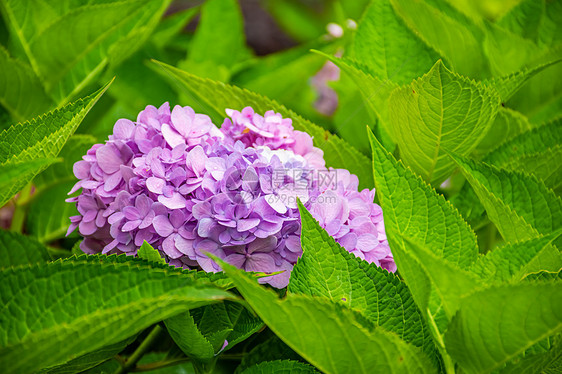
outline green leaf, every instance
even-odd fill
[[[352,173],[358,176],[361,188],[366,188],[372,186],[372,174],[366,157],[342,139],[329,133],[276,102],[262,96],[246,90],[220,82],[198,77],[160,62],[155,63],[162,68],[161,73],[168,79],[173,78],[175,82],[179,84],[181,89],[190,95],[195,103],[202,103],[205,107],[205,112],[213,118],[215,123],[221,123],[224,119],[224,109],[229,108],[240,110],[247,106],[252,106],[256,112],[263,113],[268,110],[273,110],[280,113],[285,117],[292,118],[294,129],[306,132],[313,137],[314,145],[324,150],[324,157],[328,166],[347,169]]]
[[[483,84],[487,86],[491,86],[495,88],[500,96],[502,102],[506,102],[530,79],[545,69],[553,65],[560,63],[561,60],[554,60],[554,61],[546,63],[530,68],[525,68],[510,74],[497,77],[482,81]]]
[[[209,341],[215,353],[223,349],[225,339],[228,343],[224,350],[232,349],[235,345],[244,340],[263,327],[263,322],[257,317],[246,309],[242,304],[225,301],[225,302],[207,306],[190,311],[199,330]]]
[[[499,372],[502,374],[517,374],[521,373],[538,374],[554,374],[560,372],[562,369],[562,343],[559,335],[555,342],[547,352],[527,356],[514,363],[509,363],[504,369]]]
[[[485,284],[490,284],[491,282],[502,283],[512,281],[518,281],[530,273],[538,272],[542,270],[553,271],[558,271],[562,266],[562,257],[559,251],[552,243],[560,233],[557,235],[551,235],[535,238],[525,241],[508,244],[493,250],[477,260],[471,268],[471,272],[479,276]]]
[[[513,33],[530,40],[542,46],[548,47],[553,45],[560,40],[560,19],[556,17],[562,9],[562,5],[559,1],[529,0],[521,1],[521,2],[510,11],[498,20],[497,24],[503,27]]]
[[[560,146],[562,142],[562,118],[533,129],[524,116],[512,111],[504,112],[505,108],[501,109],[493,126],[513,126],[512,130],[505,130],[511,132],[522,132],[516,137],[507,136],[508,140],[491,152],[482,160],[487,163],[514,171],[520,171],[532,174],[543,181],[547,187],[552,188],[559,196],[562,191],[562,185],[559,159],[562,158]],[[476,216],[484,212],[484,208],[479,202],[470,185],[466,184],[458,195],[453,198],[454,202],[459,208],[466,207],[462,212],[466,212],[469,222]],[[493,128],[488,136],[490,140],[487,144],[491,147],[496,139],[502,138]],[[503,125],[499,122],[503,117],[503,113],[517,115]],[[527,131],[520,131],[526,127]]]
[[[376,138],[369,132],[373,156],[373,170],[377,194],[384,213],[385,224],[394,227],[397,233],[427,248],[432,248],[433,253],[458,266],[463,269],[467,269],[475,261],[478,251],[475,235],[451,203],[445,200],[443,196],[436,193],[435,190],[385,150]]]
[[[272,0],[264,3],[268,13],[272,15],[277,23],[285,33],[297,41],[303,42],[315,39],[326,33],[326,24],[330,21],[329,17],[330,13],[325,11],[319,14],[318,9],[314,9],[307,4],[300,1]]]
[[[427,317],[430,323],[434,323],[438,334],[442,334],[447,329],[441,316],[443,312],[448,322],[459,307],[460,300],[473,293],[475,289],[482,287],[481,282],[469,272],[461,269],[431,252],[429,248],[421,246],[395,232],[389,227],[389,242],[392,246],[398,266],[401,270],[407,284],[413,289],[412,284],[417,284],[419,278],[421,286],[416,288],[413,296],[417,303],[420,310],[427,311]],[[441,337],[437,335],[436,340],[438,344],[442,345]]]
[[[288,288],[290,292],[312,296],[320,296],[325,297],[336,303],[340,303],[360,312],[376,325],[395,333],[407,342],[420,348],[439,365],[437,353],[427,326],[407,287],[398,277],[374,265],[361,260],[348,252],[323,230],[309,212],[299,203],[302,230],[301,239],[304,253],[292,270]]]
[[[103,255],[105,254],[87,255],[82,253],[78,256],[69,257],[62,260],[64,262],[70,262],[75,264],[80,263],[95,263],[118,264],[126,264],[145,268],[160,269],[168,273],[171,272],[180,274],[184,277],[187,277],[195,281],[199,281],[210,282],[221,288],[226,289],[232,288],[232,284],[225,274],[219,273],[208,273],[204,271],[188,270],[176,267],[166,264],[150,262],[142,258],[123,255]]]
[[[0,2],[0,8],[10,35],[10,41],[15,50],[20,54],[27,57],[34,71],[38,76],[38,69],[37,62],[32,54],[30,50],[29,41],[37,34],[46,28],[51,20],[60,16],[59,12],[47,3],[31,3],[31,1],[9,0]]]
[[[303,359],[276,336],[272,334],[272,336],[263,342],[258,344],[247,353],[243,357],[240,364],[237,368],[235,373],[238,374],[243,370],[264,361],[283,360],[301,360]]]
[[[137,252],[137,256],[142,259],[152,262],[164,264],[166,264],[166,263],[165,259],[161,256],[160,252],[155,249],[145,240]]]
[[[525,116],[518,112],[503,106],[499,108],[497,115],[491,125],[487,134],[477,146],[474,151],[474,155],[479,156],[486,155],[492,150],[498,147],[498,142],[505,142],[524,132],[529,130],[533,127]]]
[[[486,210],[490,219],[496,226],[503,237],[508,242],[515,242],[535,238],[540,234],[546,235],[559,228],[562,222],[562,200],[558,197],[539,180],[532,176],[516,172],[509,171],[484,163],[479,163],[453,156],[465,176],[472,186]]]
[[[45,93],[41,83],[31,68],[26,64],[18,60],[10,58],[8,52],[0,45],[0,103],[10,114],[15,121],[24,121],[32,117],[49,109],[53,104],[51,100]]]
[[[0,318],[4,321],[0,338],[0,364],[7,373],[30,372],[46,367],[60,364],[84,354],[118,342],[145,329],[154,323],[173,316],[189,309],[233,297],[228,293],[208,283],[195,280],[172,270],[156,269],[122,259],[122,262],[76,261],[66,261],[0,271],[0,296],[3,306],[0,310]],[[31,304],[36,306],[23,310],[22,306]]]
[[[562,3],[558,0],[545,2],[545,10],[543,18],[542,17],[538,35],[538,44],[543,46],[550,47],[558,44],[562,40],[561,33],[562,35],[561,19],[560,15],[562,11]]]
[[[525,276],[524,281],[535,281],[549,282],[558,281],[562,280],[562,269],[557,270],[559,271],[541,271],[534,273],[529,274]]]
[[[181,350],[189,357],[197,361],[208,362],[214,357],[214,350],[212,345],[204,335],[198,329],[193,318],[189,312],[185,312],[167,319],[164,322],[171,337]]]
[[[129,0],[104,4],[88,5],[73,9],[52,22],[46,29],[35,35],[29,43],[30,51],[37,63],[37,69],[46,86],[47,91],[60,103],[64,104],[84,88],[109,64],[116,65],[136,50],[147,39],[149,34],[155,27],[161,15],[167,7],[169,1],[143,0]]]
[[[179,34],[194,18],[197,14],[199,10],[199,7],[194,7],[179,11],[167,16],[161,20],[150,37],[150,42],[159,48],[163,48],[167,46],[177,34]]]
[[[504,167],[511,170],[525,172],[533,175],[544,182],[546,186],[559,195],[562,187],[562,163],[559,162],[562,160],[562,144],[559,144],[542,152],[538,152],[533,154],[526,154],[515,159],[509,161]]]
[[[242,371],[242,374],[290,374],[295,373],[300,374],[304,374],[319,373],[311,366],[297,361],[283,360],[278,360],[276,361],[271,361],[263,362],[259,364],[252,366]]]
[[[242,13],[236,0],[207,0],[201,9],[201,19],[198,25],[189,49],[188,60],[188,66],[191,61],[197,64],[205,64],[210,63],[230,69],[237,63],[248,58],[251,54],[245,43],[244,27]],[[216,72],[209,70],[205,76],[211,78],[217,78]]]
[[[472,78],[481,78],[486,75],[488,70],[482,49],[479,35],[475,35],[473,28],[466,25],[453,18],[426,2],[411,0],[390,0],[394,9],[408,27],[420,38],[440,54],[452,67],[454,71]]]
[[[52,158],[57,156],[68,139],[74,132],[89,111],[109,86],[110,83],[91,95],[60,108],[27,122],[19,123],[0,133],[0,164],[28,161],[40,158]]]
[[[454,162],[448,157],[447,152],[468,155],[486,135],[497,113],[500,103],[498,94],[493,90],[448,70],[439,60],[428,73],[408,86],[395,89],[389,98],[390,120],[387,130],[399,147],[402,160],[416,172],[433,184],[438,184],[445,180],[455,168]]]
[[[559,117],[562,110],[562,82],[559,78],[562,74],[562,64],[557,63],[550,66],[538,73],[521,87],[513,96],[506,105],[516,109],[528,117],[532,123],[540,124]],[[529,66],[535,66],[562,59],[562,44],[561,44],[547,50],[544,54],[529,62]]]
[[[475,235],[454,207],[420,178],[389,154],[373,135],[369,132],[373,155],[373,166],[377,194],[384,213],[385,226],[390,246],[397,265],[409,288],[420,311],[426,315],[428,324],[434,325],[434,334],[439,347],[443,346],[440,335],[445,328],[447,319],[454,313],[459,297],[470,292],[478,282],[464,271],[475,261],[478,251]]]
[[[494,287],[475,293],[463,301],[446,334],[445,341],[448,351],[461,367],[470,373],[490,372],[509,360],[519,355],[534,344],[545,338],[562,331],[562,287],[557,283],[522,284]]]
[[[509,31],[524,38],[531,40],[535,42],[538,41],[538,37],[541,19],[544,15],[545,5],[545,1],[541,0],[523,0],[499,19],[496,23],[500,26]]]
[[[428,71],[439,58],[438,54],[417,37],[396,15],[388,0],[375,0],[370,3],[359,22],[352,47],[353,57],[368,66],[377,78],[384,80],[388,79],[399,84],[406,84]]]
[[[493,23],[487,22],[485,37],[483,45],[484,50],[489,62],[491,71],[493,75],[500,75],[511,74],[517,71],[543,52],[535,43],[510,32]]]
[[[0,268],[2,269],[20,265],[28,264],[43,263],[49,261],[50,257],[45,247],[33,238],[15,232],[0,230]]]
[[[52,367],[42,371],[39,373],[58,374],[66,374],[81,373],[102,363],[110,359],[122,351],[126,347],[136,339],[137,335],[134,335],[129,338],[117,343],[106,346],[102,348],[71,360],[63,364]]]
[[[33,160],[28,160],[21,162],[12,162],[4,164],[0,164],[0,208],[25,186],[39,173],[54,163],[61,161],[53,158],[38,158]]]
[[[232,280],[239,291],[250,305],[276,335],[309,362],[322,371],[333,373],[354,372],[361,373],[384,372],[389,373],[424,372],[436,372],[426,356],[417,348],[404,342],[395,335],[380,328],[368,328],[358,319],[359,315],[344,307],[323,298],[317,298],[289,293],[286,298],[281,299],[272,291],[261,286],[250,276],[219,259],[215,259]]]

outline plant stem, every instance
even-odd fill
[[[20,191],[18,198],[15,201],[15,207],[10,227],[11,231],[19,232],[19,233],[23,232],[27,208],[25,203],[29,198],[31,194],[32,186],[31,182]]]
[[[114,374],[123,374],[128,372],[135,367],[137,363],[148,350],[161,333],[163,329],[157,324],[148,335],[132,354],[125,362],[125,363],[116,370]]]

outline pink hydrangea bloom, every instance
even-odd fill
[[[293,129],[291,120],[271,111],[261,116],[248,107],[241,111],[227,110],[228,116],[219,130],[206,115],[195,113],[191,108],[177,106],[172,110],[166,102],[159,108],[149,106],[138,115],[136,122],[123,119],[117,121],[113,133],[105,143],[94,145],[81,160],[74,165],[74,173],[79,180],[70,193],[82,189],[79,196],[67,200],[77,204],[79,215],[70,218],[69,233],[77,229],[84,238],[80,248],[87,253],[123,253],[134,255],[141,244],[147,240],[171,265],[187,267],[198,267],[206,271],[220,271],[219,266],[206,255],[211,253],[242,269],[269,273],[284,271],[259,280],[280,288],[287,286],[292,268],[302,253],[300,242],[300,221],[297,203],[299,198],[325,229],[346,249],[357,256],[392,271],[396,270],[385,235],[381,208],[373,203],[374,191],[359,191],[357,178],[344,169],[326,169],[322,151],[313,146],[312,139],[308,134]],[[333,174],[328,183],[321,178],[322,173]]]

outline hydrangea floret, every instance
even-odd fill
[[[358,190],[358,178],[343,169],[326,168],[322,150],[313,146],[313,140],[307,133],[295,130],[290,119],[272,111],[260,115],[249,106],[240,111],[227,109],[227,117],[219,130],[207,115],[195,113],[191,107],[175,106],[172,111],[167,102],[159,107],[147,106],[134,121],[119,119],[106,143],[94,145],[74,167],[74,174],[79,180],[69,193],[74,193],[81,189],[80,194],[67,200],[76,204],[79,214],[70,218],[69,234],[76,229],[84,238],[79,247],[86,253],[123,253],[133,256],[145,240],[152,245],[172,265],[214,272],[222,270],[206,253],[212,254],[246,271],[281,273],[261,278],[260,282],[280,288],[287,286],[292,268],[302,253],[300,239],[301,227],[297,204],[298,198],[333,238],[352,254],[393,272],[396,268],[385,234],[382,210],[374,201],[374,190]]]

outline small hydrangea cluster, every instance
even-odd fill
[[[76,203],[80,215],[71,217],[68,234],[77,228],[84,238],[80,248],[86,253],[125,253],[133,256],[145,240],[156,248],[170,264],[186,267],[199,267],[206,271],[220,271],[219,266],[206,255],[211,253],[242,269],[261,272],[283,272],[260,280],[279,288],[286,287],[293,266],[302,253],[300,242],[300,224],[297,199],[302,201],[324,228],[346,249],[357,256],[394,272],[396,268],[385,236],[381,208],[373,203],[374,191],[364,190],[359,193],[357,177],[342,169],[326,169],[322,151],[314,147],[310,135],[293,129],[291,120],[271,111],[261,116],[248,107],[241,111],[227,110],[228,117],[219,130],[208,116],[196,113],[189,107],[176,106],[172,111],[166,102],[159,109],[149,106],[139,114],[136,122],[123,119],[117,121],[113,133],[105,143],[94,145],[81,160],[74,165],[74,174],[80,180],[69,193],[82,189],[81,194],[66,201]]]

